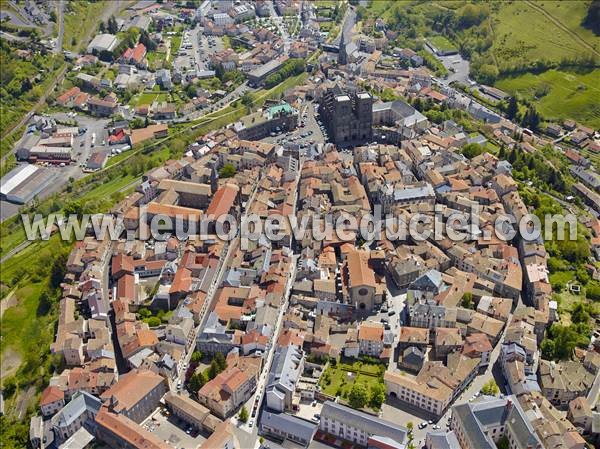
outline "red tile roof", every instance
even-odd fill
[[[132,420],[123,415],[120,415],[108,412],[106,408],[102,408],[96,417],[96,422],[100,428],[106,429],[124,441],[128,443],[127,447],[142,449],[168,449],[172,447],[165,443],[153,434],[143,428]]]
[[[64,400],[64,392],[55,386],[48,386],[42,393],[40,401],[41,406],[47,405],[57,401]]]
[[[230,184],[226,184],[218,189],[211,201],[209,206],[206,211],[207,215],[217,218],[228,213],[234,205],[239,189],[237,186]]]

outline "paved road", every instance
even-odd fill
[[[63,47],[64,33],[64,0],[60,0],[57,6],[58,12],[57,17],[58,25],[59,29],[54,52],[56,53],[60,53]]]
[[[254,428],[257,428],[261,405],[263,400],[274,355],[277,341],[282,327],[283,317],[288,309],[291,290],[296,277],[297,266],[299,255],[292,255],[292,269],[287,284],[284,298],[280,308],[275,328],[268,345],[266,361],[261,372],[259,380],[256,389],[257,393],[254,398],[254,404],[250,410],[250,421],[243,428],[252,432]],[[293,210],[291,215],[296,216],[298,197],[298,189],[294,189]],[[296,186],[299,184],[302,168],[302,161],[296,174]]]
[[[210,313],[214,308],[216,298],[215,293],[221,285],[223,277],[229,265],[232,256],[237,246],[234,242],[227,245],[224,251],[225,255],[221,262],[216,276],[214,277],[207,293],[206,299],[200,313],[200,318],[199,323],[194,332],[194,343],[180,362],[179,374],[175,380],[170,386],[173,391],[176,387],[176,384],[180,382],[183,385],[186,370],[189,365],[190,359],[195,347],[195,343],[198,335],[204,327],[207,319]],[[247,213],[255,197],[256,191],[256,187],[246,205],[243,215]],[[237,241],[239,244],[239,235]]]
[[[283,24],[283,18],[277,14],[276,10],[275,10],[273,2],[269,2],[270,12],[274,22],[277,27],[284,42],[284,54],[288,54],[291,44],[291,40],[286,28]],[[299,7],[299,12],[301,9]]]
[[[350,43],[352,39],[352,31],[356,22],[356,13],[353,7],[349,6],[346,11],[343,23],[342,33],[338,33],[340,34],[334,39],[333,44],[338,46],[343,32],[344,38],[346,44]]]
[[[0,37],[1,37],[8,40],[15,41],[23,42],[27,40],[27,38],[26,37],[18,36],[4,32],[5,31],[0,31]]]
[[[3,13],[10,16],[10,21],[15,25],[19,27],[35,27],[36,25],[29,20],[26,16],[21,10],[18,4],[17,5],[14,1],[10,1],[8,5],[12,6],[17,13],[13,11],[8,10],[4,10]]]
[[[284,300],[280,307],[275,329],[268,344],[268,351],[265,362],[262,369],[256,389],[256,394],[254,398],[254,404],[250,412],[250,419],[246,425],[241,426],[243,429],[252,432],[253,429],[258,426],[258,420],[261,406],[264,396],[277,344],[276,344],[282,327],[283,317],[288,309],[291,290],[296,274],[298,255],[292,255],[292,262],[293,265],[291,274],[287,284]]]

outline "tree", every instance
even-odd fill
[[[533,131],[537,131],[539,127],[541,121],[541,117],[534,106],[530,106],[527,110],[523,118],[522,123],[523,126]]]
[[[406,425],[408,432],[408,433],[412,433],[412,432],[414,428],[414,423],[411,421],[409,421]]]
[[[382,384],[378,383],[371,386],[371,394],[369,403],[370,407],[376,410],[380,409],[382,405],[385,400],[385,389]]]
[[[589,304],[582,302],[577,302],[573,307],[571,313],[571,321],[574,323],[583,323],[588,324],[591,318],[591,313],[593,312],[593,308],[591,304]]]
[[[507,437],[506,436],[502,436],[498,441],[495,446],[499,449],[509,449],[510,445],[510,443]]]
[[[249,414],[247,409],[245,405],[244,405],[240,411],[239,416],[239,420],[244,423],[248,423],[247,422],[249,418]]]
[[[508,118],[512,120],[515,119],[518,113],[518,104],[517,100],[515,96],[511,96],[508,101],[508,104],[506,110],[506,114]]]
[[[242,104],[249,108],[251,108],[253,104],[253,100],[252,95],[248,92],[246,92],[242,95],[241,100]]]
[[[50,12],[49,16],[49,20],[52,22],[56,23],[57,21],[57,15],[55,10],[53,8]]]
[[[115,17],[113,16],[111,16],[108,20],[107,29],[110,34],[116,34],[118,31],[118,25]]]
[[[478,80],[485,84],[489,84],[490,85],[494,84],[499,75],[499,70],[495,65],[489,64],[482,64],[476,71],[476,73]],[[473,69],[477,69],[476,65]]]
[[[465,292],[463,295],[461,302],[461,306],[467,309],[473,309],[473,296],[471,292]]]
[[[190,361],[193,363],[199,363],[202,359],[203,355],[202,352],[198,351],[194,351],[191,356]]]
[[[156,42],[152,40],[149,34],[146,30],[142,30],[140,35],[139,42],[143,44],[147,49],[148,51],[152,51],[156,50],[157,46]]]
[[[161,319],[155,316],[150,316],[146,321],[149,327],[156,327],[160,326],[161,322]]]
[[[582,23],[585,27],[591,29],[596,35],[600,35],[600,0],[593,0],[589,5],[587,14]]]
[[[130,123],[130,127],[133,129],[137,129],[142,128],[145,126],[145,123],[143,119],[139,117],[135,117]]]
[[[215,360],[220,371],[220,372],[225,370],[227,366],[227,364],[226,360],[224,356],[221,352],[217,352],[215,355],[214,360]]]
[[[471,143],[466,145],[462,148],[462,154],[468,158],[471,159],[483,153],[486,150],[480,145],[475,143]]]
[[[566,326],[555,323],[547,330],[546,338],[542,341],[541,346],[542,353],[545,359],[554,360],[567,360],[571,358],[575,347],[586,347],[589,343],[591,330],[588,323],[574,323]]]
[[[204,385],[207,381],[207,379],[206,374],[202,371],[200,372],[194,373],[190,378],[189,383],[189,387],[191,391],[195,393],[204,386]]]
[[[600,286],[596,285],[588,285],[586,288],[586,297],[591,300],[594,301],[600,301]]]
[[[491,396],[495,396],[499,394],[499,388],[494,379],[490,379],[489,381],[485,383],[481,390],[481,393],[485,395]]]
[[[227,365],[226,361],[222,353],[218,352],[214,356],[208,369],[208,377],[213,380],[217,375],[226,369]]]
[[[358,383],[354,383],[352,387],[348,398],[350,406],[356,409],[360,409],[364,407],[368,403],[369,397],[367,390],[363,384]]]
[[[488,13],[486,8],[482,6],[470,4],[466,4],[459,12],[458,19],[458,24],[460,28],[469,28],[480,24],[487,17]]]
[[[224,178],[228,178],[232,177],[236,174],[236,170],[232,163],[226,163],[219,171],[219,177]]]

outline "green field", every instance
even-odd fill
[[[591,45],[598,51],[600,51],[600,38],[590,30],[581,26],[582,23],[587,13],[589,1],[572,1],[568,2],[562,1],[544,1],[535,1],[536,6],[540,7],[547,12],[574,33]]]
[[[104,1],[92,2],[78,0],[80,1],[72,1],[68,3],[68,9],[65,9],[64,20],[64,36],[63,47],[68,50],[73,50],[79,44],[86,44],[81,42],[84,36],[90,29],[98,27],[98,19],[106,6]],[[73,38],[75,41],[75,45],[73,45]]]
[[[516,77],[501,79],[495,85],[499,88],[511,94],[517,93],[522,97],[529,100],[535,100],[538,109],[546,119],[559,119],[572,118],[595,128],[600,128],[600,68],[587,73],[580,73],[552,70],[547,71],[538,75],[526,74]]]
[[[357,361],[350,365],[345,363],[339,362],[334,365],[330,364],[321,377],[320,383],[323,393],[332,396],[339,396],[346,399],[352,387],[356,382],[364,385],[368,392],[374,384],[382,383],[382,373],[385,369],[385,366],[381,364],[371,364]]]
[[[181,45],[182,40],[182,36],[181,34],[177,34],[171,37],[170,55],[170,59],[173,59],[176,55]]]
[[[446,38],[443,36],[440,35],[436,36],[428,37],[427,39],[437,50],[445,52],[446,51],[457,51],[456,46]]]
[[[159,102],[166,101],[170,101],[170,94],[167,92],[156,92],[152,91],[150,92],[145,92],[138,94],[131,98],[129,105],[133,107],[144,105],[151,105],[155,101]]]
[[[494,15],[493,24],[494,43],[492,47],[492,51],[500,64],[504,61],[511,64],[543,58],[549,60],[557,61],[563,58],[575,58],[589,51],[567,31],[550,20],[527,2],[504,2]],[[569,2],[569,7],[563,3],[562,9],[570,14],[570,4],[578,2]],[[572,32],[582,29],[581,25],[573,26]],[[599,41],[597,37],[589,36],[589,42]]]

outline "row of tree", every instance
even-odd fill
[[[265,87],[268,88],[274,87],[283,81],[292,76],[298,75],[306,70],[306,64],[304,60],[299,58],[292,58],[285,62],[281,68],[276,72],[267,77],[265,81]]]

